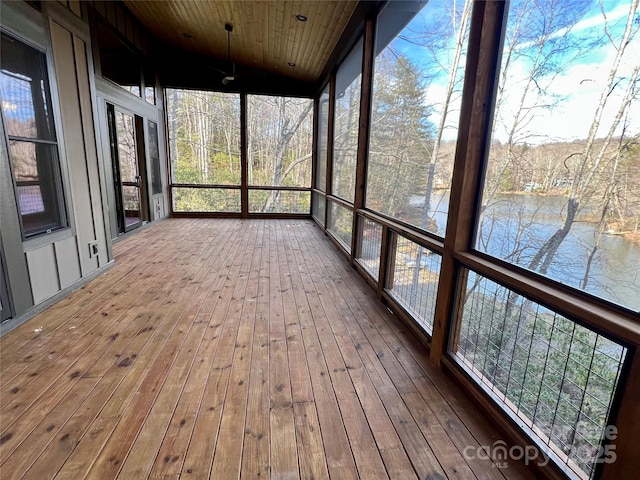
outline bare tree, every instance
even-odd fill
[[[284,180],[301,162],[307,161],[312,157],[310,152],[291,161],[289,165],[285,168],[285,156],[288,150],[293,137],[299,130],[304,121],[308,121],[311,110],[313,106],[313,102],[309,100],[297,114],[297,118],[293,119],[288,116],[286,109],[289,99],[281,97],[276,100],[279,108],[279,116],[282,120],[278,140],[275,147],[274,164],[272,171],[272,186],[278,186],[282,185]],[[272,190],[262,209],[263,212],[270,212],[274,206],[279,204],[281,194],[280,190]]]
[[[593,194],[598,182],[605,178],[604,173],[607,167],[606,154],[623,119],[633,100],[637,98],[636,88],[640,72],[640,65],[636,65],[626,79],[620,78],[618,72],[623,57],[632,39],[637,33],[640,26],[636,18],[640,0],[634,0],[631,4],[627,22],[624,32],[619,40],[615,42],[616,54],[606,82],[602,89],[596,111],[580,156],[580,161],[575,170],[574,179],[569,193],[565,220],[563,224],[542,246],[530,262],[528,267],[543,274],[547,272],[558,249],[568,234],[576,220],[576,216],[588,198]],[[604,141],[599,146],[596,142],[596,136],[601,127],[604,111],[608,104],[613,101],[612,93],[619,88],[624,89],[619,101],[617,111],[607,131]]]

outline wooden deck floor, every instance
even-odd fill
[[[507,468],[495,468],[490,460],[477,458],[478,445],[491,445],[501,438],[447,375],[431,366],[420,344],[381,303],[313,222],[294,220],[244,220],[179,219],[164,221],[115,245],[116,265],[113,269],[0,339],[1,364],[0,431],[0,478],[73,479],[213,478],[350,479],[532,478],[521,464],[512,461]],[[463,451],[477,457],[464,459]]]

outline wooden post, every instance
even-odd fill
[[[453,314],[458,268],[454,256],[455,252],[468,251],[472,243],[478,205],[482,194],[482,176],[489,142],[501,54],[501,46],[506,24],[506,5],[504,1],[474,2],[471,24],[458,138],[450,197],[458,202],[450,205],[443,252],[430,354],[430,358],[436,365],[440,365],[441,358],[446,352]]]
[[[319,124],[319,98],[317,97],[312,101],[314,102],[313,111],[313,122],[312,145],[312,163],[311,183],[310,185],[311,189],[310,196],[311,194],[310,205],[310,215],[313,215],[313,190],[316,186],[316,185],[318,154]]]
[[[397,235],[392,233],[388,226],[383,225],[381,247],[381,251],[378,282],[377,289],[377,294],[378,298],[382,298],[382,294],[387,285],[393,282],[393,269],[388,267],[395,264],[395,255],[396,251]]]
[[[631,355],[629,367],[620,380],[621,384],[617,413],[612,423],[616,428],[616,433],[609,429],[605,430],[605,436],[610,436],[605,444],[605,449],[602,456],[603,462],[600,466],[602,480],[612,480],[637,478],[640,471],[640,448],[638,444],[640,437],[640,409],[639,405],[640,393],[640,351],[637,347],[627,353]]]
[[[330,76],[328,116],[327,148],[326,169],[325,206],[325,223],[324,228],[326,232],[328,226],[330,213],[330,207],[329,196],[332,192],[333,160],[334,130],[335,102],[336,78],[336,71],[334,69]]]
[[[248,218],[249,207],[248,184],[248,150],[247,131],[247,93],[241,93],[240,98],[240,109],[241,131],[241,208],[242,218]]]
[[[362,66],[358,142],[354,199],[354,208],[352,228],[351,261],[359,256],[361,230],[359,226],[360,221],[357,212],[365,206],[368,153],[370,127],[374,56],[375,34],[375,18],[367,18],[365,21],[364,44]]]

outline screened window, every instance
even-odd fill
[[[167,89],[167,112],[170,145],[173,210],[177,212],[240,212],[240,197],[241,169],[240,162],[240,95],[214,92]]]
[[[492,392],[508,413],[531,431],[538,442],[557,463],[563,463],[576,474],[573,478],[592,478],[597,465],[605,462],[607,449],[602,449],[602,443],[607,440],[606,432],[613,400],[619,381],[627,349],[618,343],[602,336],[545,307],[474,272],[469,271],[459,313],[460,328],[453,337],[453,349],[458,360],[480,384]]]
[[[329,208],[327,214],[327,230],[331,232],[336,239],[341,243],[347,252],[351,252],[353,214],[352,210],[332,200],[333,201],[329,201]]]
[[[310,213],[310,192],[271,188],[274,187],[301,188],[310,189],[311,183],[313,124],[313,100],[309,99],[278,96],[249,95],[247,103],[248,181],[250,186],[248,207],[250,213]]]
[[[146,102],[155,105],[156,103],[155,80],[155,71],[149,66],[147,64],[144,68],[144,81],[145,83],[144,94]]]
[[[533,8],[521,1],[511,3],[497,97],[495,118],[476,242],[476,249],[637,311],[640,307],[640,163],[637,144],[640,127],[640,98],[637,93],[640,68],[640,43],[638,18],[630,10],[630,2],[538,2]]]
[[[170,150],[172,162],[172,181],[179,184],[240,185],[240,95],[217,92],[192,91],[167,89],[167,113],[169,121],[170,141]]]
[[[366,207],[443,236],[445,231],[457,132],[467,34],[472,2],[434,0],[423,6],[401,2],[390,2],[380,15],[376,42]]]
[[[152,104],[156,104],[155,89],[153,86],[146,86],[145,89],[145,99],[148,103]]]
[[[152,175],[152,194],[157,194],[162,193],[162,181],[160,160],[158,136],[158,125],[154,122],[150,121],[148,122],[149,142],[149,153]]]
[[[327,156],[328,131],[329,119],[329,85],[326,86],[320,97],[318,109],[318,135],[317,158],[316,171],[315,188],[322,191],[326,191],[326,178]]]
[[[336,89],[334,131],[332,188],[331,193],[353,203],[355,190],[355,177],[358,141],[358,131],[361,89],[361,77],[363,46],[361,39],[340,66],[336,76]]]
[[[395,234],[394,242],[395,248],[393,254],[393,274],[389,277],[388,291],[418,322],[421,328],[431,335],[433,331],[437,290],[440,277],[441,263],[441,257],[436,253],[422,247],[399,234]]]
[[[313,101],[309,99],[275,96],[267,96],[249,95],[248,100],[248,123],[247,127],[248,145],[248,184],[255,186],[284,186],[309,188],[311,184],[311,171],[313,120]]]
[[[3,33],[1,37],[0,80],[2,103],[2,110],[9,142],[8,148],[16,191],[17,203],[21,219],[23,239],[53,231],[67,226],[62,187],[57,143],[53,117],[45,54]]]
[[[319,223],[324,226],[326,221],[326,199],[325,195],[314,191],[311,198],[312,204],[312,214]]]

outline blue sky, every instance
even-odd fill
[[[567,63],[561,71],[538,79],[546,94],[528,93],[526,99],[525,106],[530,108],[559,99],[551,109],[532,109],[522,141],[530,143],[541,143],[558,140],[572,140],[586,137],[615,54],[615,48],[608,41],[596,48],[582,46],[596,35],[603,36],[607,24],[612,37],[619,38],[624,30],[628,17],[630,0],[605,0],[601,3],[597,1],[573,0],[572,4],[585,8],[583,14],[570,29],[559,29],[550,35],[551,39],[562,37],[576,41],[575,49],[557,57],[558,61]],[[530,67],[524,55],[509,66],[509,76],[508,95],[504,98],[496,119],[495,138],[505,140],[508,127],[513,121]],[[450,27],[450,13],[454,3],[450,0],[431,0],[403,31],[400,36],[415,38],[422,32],[432,31],[439,27]],[[397,38],[392,43],[392,48],[423,67],[434,66],[436,61],[449,65],[454,45],[453,34],[450,29],[448,48],[438,50],[436,60],[427,49]],[[640,34],[637,34],[628,47],[618,73],[622,77],[628,76],[633,68],[640,63]],[[443,96],[448,80],[448,72],[443,70],[427,87],[427,102],[436,105]],[[598,137],[604,135],[619,105],[621,92],[625,84],[623,80],[609,98]],[[455,139],[459,108],[459,94],[451,104],[444,139]],[[640,133],[640,106],[631,110],[629,118],[631,133]],[[517,46],[521,54],[536,48],[533,41]],[[511,12],[508,30],[518,18]],[[434,123],[439,120],[438,108],[431,119]],[[521,2],[512,2],[512,10],[516,12]],[[462,11],[463,1],[456,0],[456,8]],[[640,14],[636,14],[636,21],[640,23]],[[532,0],[528,3],[535,5],[536,1]],[[563,6],[569,5],[565,0]]]
[[[568,51],[564,57],[558,57],[560,61],[568,61],[567,65],[557,74],[544,76],[538,80],[546,89],[546,95],[529,92],[525,106],[531,106],[553,102],[553,95],[561,100],[551,108],[543,110],[538,109],[525,128],[528,143],[543,143],[550,140],[570,140],[586,138],[611,69],[616,50],[611,42],[605,41],[596,48],[581,46],[597,36],[603,35],[607,24],[611,35],[616,41],[621,37],[628,19],[629,1],[604,1],[602,7],[606,16],[606,23],[598,2],[592,2],[591,7],[571,29],[556,31],[555,36],[564,36],[576,41],[575,49]],[[619,107],[622,93],[627,83],[623,79],[608,98],[597,137],[605,136]],[[636,35],[628,46],[617,73],[618,77],[628,77],[632,69],[640,63],[640,36]],[[522,86],[527,75],[529,66],[524,59],[512,64],[509,73],[509,88],[516,94],[522,91]],[[639,133],[640,118],[632,107],[629,121],[630,133]],[[504,123],[509,124],[516,106],[505,101],[502,110]],[[505,134],[497,122],[495,132],[497,136]]]

